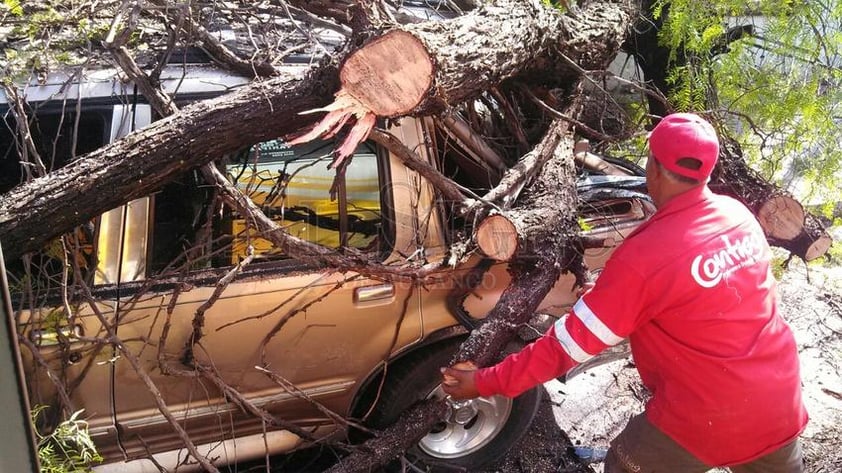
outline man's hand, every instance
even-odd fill
[[[440,369],[443,375],[442,389],[455,400],[462,400],[475,398],[480,396],[475,385],[474,377],[477,367],[473,362],[468,361],[454,364],[453,367]]]
[[[583,297],[586,294],[594,287],[596,283],[592,281],[584,282],[582,286],[578,286],[576,290],[576,297],[579,298]]]

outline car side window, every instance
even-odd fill
[[[74,159],[102,146],[107,142],[107,134],[110,123],[110,109],[106,107],[92,107],[78,114],[69,106],[67,111],[60,106],[36,106],[32,115],[28,117],[28,130],[31,138],[30,145],[23,140],[15,117],[11,112],[0,113],[0,193],[7,192],[17,185],[39,176],[42,171],[50,172],[71,163]],[[50,298],[56,298],[66,269],[73,273],[74,268],[79,268],[80,274],[69,274],[70,279],[77,278],[91,285],[97,264],[95,246],[98,223],[97,219],[84,223],[62,237],[51,239],[41,251],[36,251],[19,260],[6,261],[11,291],[15,295],[25,294],[27,299],[37,305]]]
[[[361,144],[343,175],[337,178],[336,170],[327,168],[332,160],[333,142],[321,141],[292,146],[278,139],[260,143],[230,157],[220,168],[232,184],[251,199],[263,212],[291,235],[328,248],[350,247],[370,251],[379,250],[382,215],[380,173],[376,146],[370,142]],[[188,262],[191,268],[222,267],[235,264],[244,258],[250,245],[258,261],[286,259],[287,255],[262,236],[257,228],[246,218],[222,202],[210,186],[203,185],[198,173],[191,173],[170,184],[155,196],[150,253],[150,269],[152,273],[180,266],[176,261]]]

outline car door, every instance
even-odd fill
[[[333,271],[317,259],[293,258],[268,242],[250,222],[219,199],[219,195],[196,172],[185,175],[151,198],[145,280],[122,285],[119,335],[127,349],[136,354],[141,370],[122,357],[114,361],[113,389],[120,448],[131,458],[182,446],[162,411],[163,407],[184,426],[193,442],[220,446],[222,441],[259,435],[282,424],[265,423],[273,417],[322,432],[337,428],[327,411],[345,415],[359,382],[392,354],[421,339],[423,331],[419,307],[419,290],[413,285],[390,282],[349,270]],[[406,172],[377,147],[363,143],[339,181],[328,165],[333,144],[324,142],[295,147],[276,139],[250,147],[220,167],[232,182],[291,235],[326,248],[348,248],[375,261],[402,257],[413,238],[406,233],[419,230],[417,222],[409,222],[419,210],[394,207],[410,200],[398,194],[419,194],[418,182],[405,178]],[[104,453],[117,456],[115,445]],[[147,387],[154,383],[157,393]]]
[[[110,378],[107,361],[112,356],[95,312],[109,318],[114,310],[113,299],[106,297],[93,301],[86,298],[84,288],[90,289],[101,283],[103,271],[99,242],[101,219],[97,218],[81,225],[66,235],[53,239],[41,250],[14,261],[7,261],[14,310],[24,364],[28,394],[33,406],[50,407],[39,414],[38,424],[46,429],[77,411],[84,410],[81,415],[93,429],[105,429],[112,423],[110,397],[108,393]],[[54,170],[128,132],[134,117],[143,120],[144,105],[136,108],[100,101],[92,105],[76,97],[77,87],[67,87],[55,92],[48,84],[31,90],[31,97],[47,97],[51,99],[33,105],[34,114],[30,119],[32,142],[48,170]],[[0,148],[10,151],[0,165],[0,190],[23,179],[21,157],[16,155],[15,138],[9,134],[15,129],[8,114],[3,116],[6,122],[0,133]],[[67,107],[65,100],[80,106]]]

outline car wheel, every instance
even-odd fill
[[[408,458],[416,466],[422,465],[432,471],[439,469],[452,472],[454,468],[470,471],[478,469],[501,459],[507,452],[527,431],[538,409],[541,399],[541,391],[537,386],[513,400],[502,396],[483,397],[466,401],[448,401],[448,416],[440,422],[408,452]],[[410,406],[418,401],[429,398],[445,398],[446,394],[440,387],[440,367],[448,365],[461,340],[439,343],[424,350],[397,364],[388,375],[378,406],[371,419],[371,425],[380,428],[390,425]]]

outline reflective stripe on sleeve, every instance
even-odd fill
[[[584,351],[581,347],[572,337],[566,327],[565,322],[568,316],[565,316],[556,321],[554,325],[556,337],[564,350],[573,360],[579,363],[586,361],[594,356]]]
[[[621,342],[623,338],[618,336],[603,323],[586,304],[581,297],[574,306],[573,311],[576,316],[593,335],[606,345],[611,346],[615,345]]]

